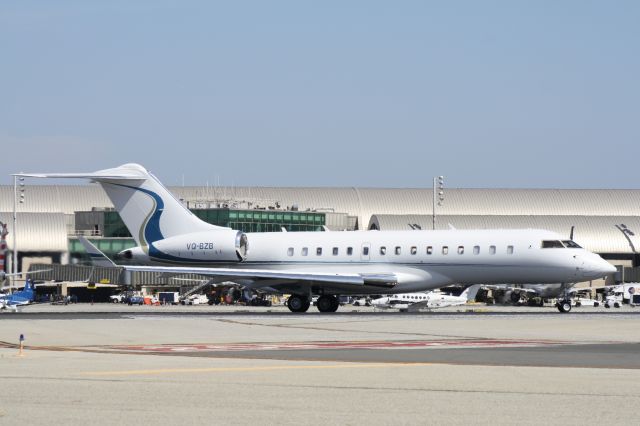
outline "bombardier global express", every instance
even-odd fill
[[[102,185],[138,245],[119,254],[139,265],[120,265],[129,270],[176,274],[195,273],[211,277],[212,282],[233,281],[245,287],[290,294],[287,305],[292,312],[308,311],[312,295],[318,295],[317,307],[320,312],[335,312],[339,306],[337,294],[390,294],[426,291],[457,283],[464,285],[502,283],[575,283],[599,278],[617,272],[611,264],[572,241],[546,230],[459,230],[248,233],[206,223],[200,220],[166,189],[155,176],[138,164],[127,164],[114,168],[88,173],[19,174],[18,176],[62,178],[88,178]],[[557,306],[562,313],[571,310],[570,298],[564,297]]]

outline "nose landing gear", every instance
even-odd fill
[[[561,285],[563,289],[563,294],[562,298],[557,301],[556,306],[560,313],[566,313],[570,312],[572,307],[571,305],[571,301],[570,297],[569,288],[566,283],[562,283]]]
[[[562,313],[567,313],[571,311],[571,303],[569,299],[560,299],[556,304],[557,309]]]

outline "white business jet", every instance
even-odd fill
[[[565,245],[558,234],[543,230],[461,230],[247,233],[206,223],[196,217],[160,183],[158,179],[138,164],[126,164],[119,167],[90,173],[20,174],[16,176],[51,178],[87,178],[99,183],[107,193],[138,246],[121,252],[122,257],[143,265],[122,267],[134,271],[150,271],[169,274],[195,273],[212,277],[213,281],[233,281],[249,288],[289,294],[288,307],[293,312],[308,311],[312,295],[319,295],[317,306],[321,312],[335,312],[339,305],[336,295],[391,294],[432,290],[455,283],[466,285],[482,283],[574,283],[598,278],[617,271],[611,264],[575,244]],[[567,296],[558,306],[560,311],[567,312],[572,308]]]

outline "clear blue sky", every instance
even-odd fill
[[[14,0],[0,2],[0,143],[2,160],[0,183],[11,183],[10,172],[89,171],[135,161],[143,164],[169,185],[211,182],[231,185],[416,187],[429,186],[432,176],[443,174],[451,187],[640,188],[640,2],[636,1],[332,1],[65,1]]]

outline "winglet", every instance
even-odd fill
[[[117,267],[117,265],[102,252],[93,244],[83,236],[79,235],[78,238],[81,243],[91,258],[92,264],[96,266],[105,267]]]

